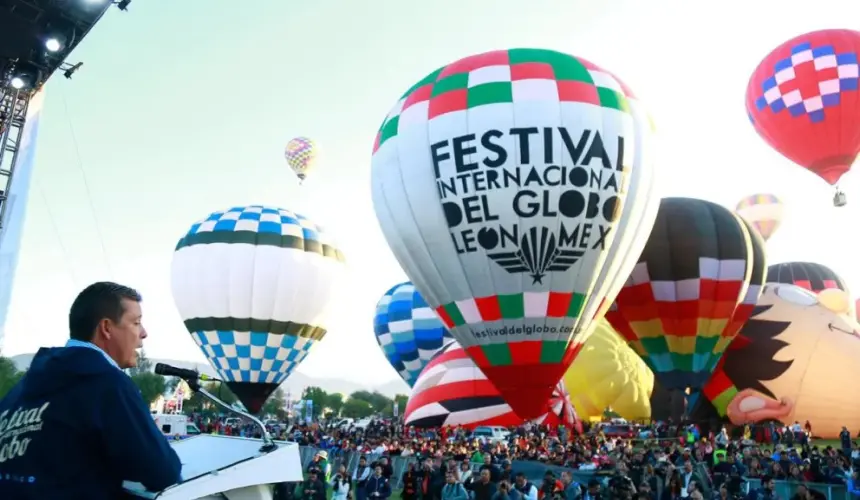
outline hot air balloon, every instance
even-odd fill
[[[766,282],[773,283],[793,284],[815,293],[828,289],[839,289],[848,292],[848,287],[842,278],[831,269],[821,264],[809,262],[789,262],[770,265],[767,270]]]
[[[570,396],[570,401],[582,419],[601,419],[606,408],[611,408],[613,412],[628,420],[648,420],[651,416],[650,397],[654,383],[654,375],[641,359],[614,330],[605,319],[601,319],[563,378],[563,382]]]
[[[623,283],[645,242],[655,215],[656,203],[651,197],[654,169],[651,146],[652,125],[640,102],[618,78],[581,58],[543,49],[509,49],[471,56],[435,70],[405,92],[383,122],[374,144],[372,162],[372,195],[377,218],[393,254],[421,294],[517,414],[526,419],[538,417],[556,385],[579,350],[603,301],[612,302],[611,290]]]
[[[308,173],[314,168],[318,154],[317,147],[314,141],[306,137],[296,137],[289,141],[285,149],[285,158],[289,166],[295,172],[301,183],[305,179]]]
[[[408,401],[404,415],[405,424],[420,428],[450,426],[463,426],[470,429],[479,426],[517,426],[524,420],[515,414],[496,389],[456,341],[452,341],[436,354],[419,376]],[[549,400],[542,405],[542,412],[533,422],[554,426],[561,425],[581,429],[581,424],[572,405],[564,384],[558,383]]]
[[[829,439],[836,439],[844,425],[851,429],[860,428],[860,385],[850,382],[860,378],[860,327],[850,309],[850,296],[842,290],[828,289],[817,294],[790,284],[767,283],[753,314],[727,352],[722,363],[702,392],[708,399],[703,398],[695,413],[696,420],[709,420],[716,416],[725,417],[736,425],[775,421],[790,425],[794,422],[810,422],[814,436]]]
[[[257,206],[244,206],[216,212],[193,225],[176,246],[172,264],[172,290],[175,303],[188,331],[214,368],[248,410],[256,414],[271,394],[306,356],[315,343],[324,337],[330,316],[327,310],[344,269],[343,255],[328,234],[309,219],[285,209]]]
[[[779,198],[771,194],[755,194],[742,199],[737,205],[736,212],[754,227],[766,242],[780,226],[783,216],[783,204]]]
[[[374,331],[376,339],[388,360],[398,373],[410,387],[414,386],[418,376],[436,352],[451,340],[451,336],[433,309],[428,306],[419,293],[411,283],[407,282],[396,285],[388,290],[377,304],[374,320]]]
[[[833,186],[849,170],[860,152],[860,97],[858,93],[858,54],[860,50],[860,31],[833,29],[804,34],[786,42],[775,49],[758,65],[749,82],[746,95],[746,109],[754,128],[769,145],[789,159],[812,172]],[[838,190],[833,204],[840,206],[845,203],[844,195]]]
[[[762,239],[744,220],[723,207],[706,201],[687,198],[665,198],[661,202],[656,221],[648,242],[634,270],[606,317],[615,329],[643,359],[666,389],[680,391],[700,389],[707,381],[722,355],[752,311],[764,281],[765,259]]]

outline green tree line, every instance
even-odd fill
[[[356,391],[345,398],[343,394],[337,393],[328,393],[319,387],[312,386],[306,388],[301,399],[312,401],[314,417],[324,416],[328,418],[335,417],[362,418],[377,414],[389,416],[393,414],[393,408],[396,403],[400,415],[405,409],[408,396],[401,394],[396,395],[393,400],[376,391]]]

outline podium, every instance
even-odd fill
[[[172,444],[182,463],[182,481],[160,492],[147,491],[141,484],[128,482],[123,485],[127,493],[140,498],[166,500],[273,500],[273,483],[303,481],[303,475],[298,444],[276,441],[277,449],[269,452],[261,452],[262,440],[215,435],[198,435]]]

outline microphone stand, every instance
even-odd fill
[[[190,389],[201,394],[212,402],[231,413],[235,414],[251,421],[260,429],[263,443],[260,452],[267,453],[275,450],[279,447],[274,442],[270,434],[261,420],[251,414],[237,410],[203,388],[200,383],[199,379],[195,378],[190,378],[181,377],[188,384]]]

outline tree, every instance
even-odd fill
[[[236,403],[238,399],[226,383],[210,382],[204,385],[204,387],[208,392],[214,395],[229,405]]]
[[[372,392],[363,390],[361,391],[356,391],[350,395],[349,399],[355,399],[367,402],[370,406],[373,413],[382,413],[388,410],[389,412],[392,405],[392,400],[377,391]]]
[[[373,414],[373,409],[370,403],[364,400],[351,397],[343,404],[342,413],[345,417],[357,419],[367,417]]]
[[[319,415],[325,406],[328,399],[328,394],[323,389],[313,386],[305,388],[302,399],[312,401],[312,416]]]
[[[408,401],[408,395],[398,394],[394,398],[393,402],[397,405],[398,409],[398,415],[403,415]]]
[[[25,372],[18,370],[13,361],[9,358],[0,356],[0,399],[2,399],[18,382],[23,377]]]
[[[331,393],[326,397],[325,407],[331,410],[331,413],[336,416],[340,414],[344,406],[344,398],[343,394],[339,393]]]
[[[157,398],[165,393],[166,386],[165,377],[149,372],[145,372],[130,376],[139,389],[144,400],[149,404],[151,404],[157,400]]]
[[[143,373],[150,372],[153,370],[152,362],[147,357],[144,350],[142,348],[136,352],[136,357],[137,361],[136,366],[128,369],[127,372],[130,376],[132,376]]]
[[[152,362],[147,358],[143,348],[136,352],[137,358],[136,366],[127,370],[127,372],[139,389],[144,399],[148,404],[152,404],[160,396],[164,394],[167,388],[167,384],[165,377],[156,374],[152,372]]]
[[[282,389],[278,388],[269,398],[262,408],[262,414],[269,415],[275,415],[280,420],[284,420],[286,417],[285,405],[286,405],[285,395]]]

